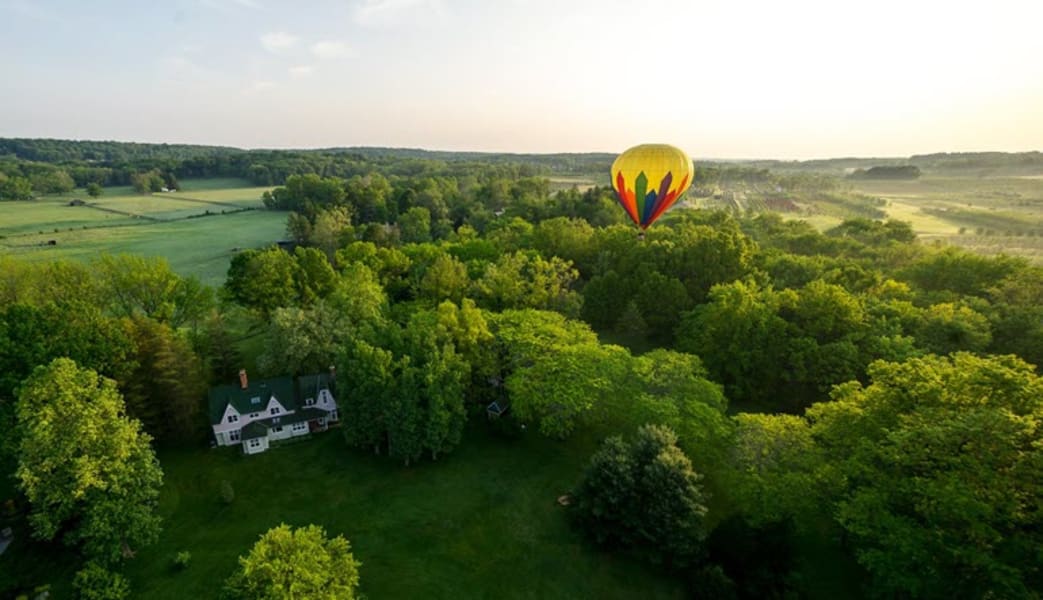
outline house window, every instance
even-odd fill
[[[259,417],[259,413],[251,413],[250,416],[251,419],[255,419]]]
[[[278,406],[275,406],[270,409],[270,414],[273,415],[279,414],[280,410]]]
[[[306,406],[313,406],[315,403],[315,399],[313,398],[306,398],[305,402]]]
[[[233,423],[237,422],[239,418],[237,414],[230,414],[228,417],[227,422],[229,423]]]
[[[255,439],[250,439],[249,444],[251,448],[256,448],[260,447],[261,443],[260,440],[255,438]]]
[[[282,431],[282,427],[280,426],[276,427],[274,427],[271,429],[271,433],[281,433]]]
[[[232,442],[236,442],[240,441],[240,430],[235,430],[228,432],[228,439]]]

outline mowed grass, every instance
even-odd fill
[[[175,271],[184,275],[194,275],[209,285],[220,285],[224,281],[230,259],[238,249],[261,247],[282,239],[285,229],[286,213],[270,211],[249,211],[238,213],[167,222],[148,222],[127,226],[68,231],[19,238],[19,246],[0,247],[0,251],[28,260],[42,262],[60,259],[88,260],[102,253],[131,253],[145,256],[166,258]],[[38,245],[52,238],[58,243],[54,246]]]
[[[214,597],[222,581],[235,570],[238,556],[245,553],[265,530],[284,522],[294,526],[316,524],[351,541],[355,557],[361,561],[362,590],[371,598],[679,598],[684,594],[678,582],[638,561],[597,551],[571,529],[556,499],[576,482],[595,445],[593,441],[553,442],[531,433],[520,439],[504,439],[490,434],[480,421],[467,430],[464,442],[450,455],[406,468],[395,460],[348,448],[337,429],[251,458],[232,448],[162,452],[159,457],[166,476],[159,509],[165,523],[160,543],[141,550],[127,568],[136,596],[153,600]],[[190,567],[181,573],[172,568],[172,556],[181,550],[193,553]],[[235,501],[225,506],[218,496],[222,479],[232,483]]]
[[[62,196],[46,197],[35,202],[0,202],[0,252],[33,261],[64,259],[87,260],[101,253],[129,253],[166,258],[175,270],[184,275],[195,275],[209,285],[220,285],[224,281],[230,258],[237,250],[264,246],[284,238],[286,213],[262,210],[261,193],[271,188],[250,186],[240,179],[185,180],[183,191],[142,196],[128,188],[106,188],[104,195],[94,201],[79,191]],[[121,213],[108,212],[88,206],[67,206],[75,197]],[[235,213],[239,208],[261,209]]]
[[[10,201],[0,202],[0,236],[4,237],[0,244],[10,244],[29,243],[15,238],[25,235],[54,233],[54,229],[64,230],[88,227],[108,226],[133,223],[133,217],[101,211],[82,206],[68,207],[68,199],[48,199],[29,201]]]
[[[220,212],[221,208],[216,206],[180,198],[172,194],[154,194],[146,196],[112,197],[108,198],[103,197],[91,202],[91,206],[78,207],[87,210],[97,210],[95,207],[128,213],[158,220],[174,220],[202,214],[209,210],[213,212]]]

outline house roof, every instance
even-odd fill
[[[268,433],[268,427],[260,421],[255,421],[242,428],[241,439],[245,441],[258,438],[266,437]]]
[[[263,411],[267,408],[270,397],[274,395],[282,406],[287,410],[296,410],[297,404],[295,400],[293,381],[289,376],[251,382],[248,388],[244,390],[239,385],[225,385],[214,387],[209,390],[209,413],[211,424],[220,424],[227,406],[230,404],[241,414]]]
[[[290,414],[284,414],[254,421],[250,423],[242,428],[241,439],[245,441],[256,438],[265,437],[268,433],[269,428],[283,426],[289,426],[297,423],[304,422],[328,416],[329,412],[319,409],[308,407],[294,412]]]
[[[487,406],[487,411],[497,415],[501,415],[506,412],[509,408],[509,402],[502,400],[492,402],[492,403]]]
[[[327,373],[320,373],[316,374],[306,375],[299,376],[297,382],[298,398],[302,399],[310,397],[316,397],[319,390],[331,388],[331,376]]]

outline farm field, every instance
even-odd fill
[[[263,208],[259,197],[267,188],[245,186],[242,180],[185,180],[183,190],[175,193],[159,193],[148,196],[136,195],[127,188],[107,189],[95,206],[68,206],[73,198],[88,199],[82,192],[35,201],[4,203],[0,216],[0,252],[33,261],[64,259],[86,260],[103,252],[165,257],[178,273],[198,276],[206,284],[220,285],[224,280],[230,258],[237,248],[259,247],[283,238],[286,213],[247,209]]]
[[[597,185],[608,185],[607,177],[603,182],[595,181],[595,177],[585,176],[553,176],[548,178],[551,191],[557,191],[569,189],[576,187],[580,192],[584,192],[592,188]]]
[[[852,182],[857,191],[884,199],[888,202],[883,209],[890,218],[910,222],[922,240],[943,242],[987,254],[1005,253],[1014,256],[1021,256],[1036,262],[1043,262],[1043,179],[1032,176],[988,177],[928,176],[912,181],[883,181],[857,180]]]
[[[234,448],[161,451],[158,456],[166,476],[158,510],[165,521],[159,543],[141,550],[125,569],[137,597],[155,600],[214,597],[220,584],[235,570],[237,556],[245,554],[262,532],[283,522],[296,526],[312,523],[325,527],[330,535],[344,534],[361,564],[361,588],[369,598],[683,598],[680,582],[634,560],[594,550],[569,527],[563,510],[554,500],[577,482],[595,442],[575,439],[566,444],[533,435],[518,440],[493,436],[481,422],[472,424],[459,448],[443,459],[406,468],[390,459],[347,447],[338,429],[249,458]],[[33,580],[49,580],[52,567],[63,573],[64,565],[32,566],[32,553],[20,553]],[[192,553],[191,565],[183,572],[172,568],[172,555],[185,550]],[[236,494],[232,505],[223,505],[218,493],[222,479],[230,481]]]

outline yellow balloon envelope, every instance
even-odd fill
[[[664,144],[643,144],[626,150],[614,162],[611,169],[612,183],[621,204],[635,223],[642,229],[646,229],[671,207],[688,188],[693,176],[693,167],[691,161],[683,151],[673,146]]]

